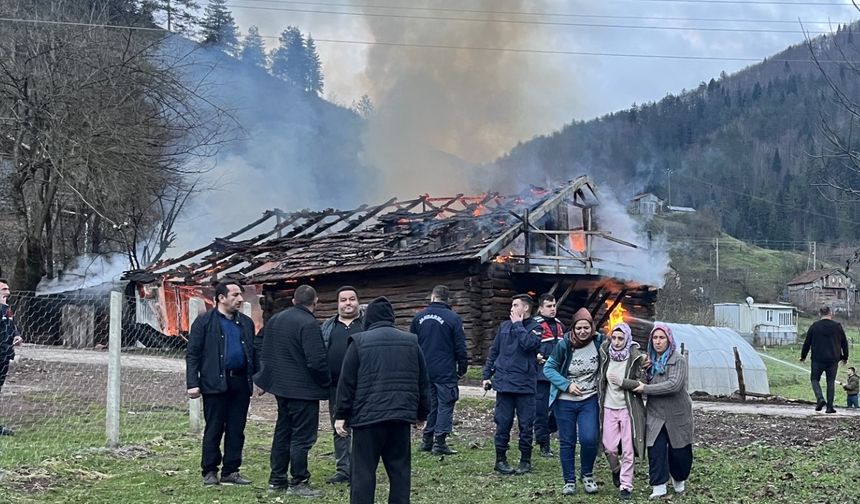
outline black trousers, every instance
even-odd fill
[[[811,378],[812,388],[818,403],[825,401],[822,392],[820,383],[821,375],[825,373],[826,381],[826,403],[827,409],[833,409],[834,404],[835,384],[835,380],[838,368],[838,361],[832,363],[816,361],[811,361]]]
[[[676,448],[671,445],[667,431],[664,425],[652,446],[648,448],[649,470],[649,482],[651,486],[661,485],[667,483],[670,475],[674,481],[686,481],[690,475],[693,459],[692,444]]]
[[[5,360],[0,361],[0,390],[5,383],[6,378],[8,373],[10,360]]]
[[[270,462],[272,468],[268,483],[278,486],[293,485],[309,481],[310,476],[308,461],[308,453],[317,440],[319,417],[319,400],[310,400],[290,399],[276,396],[278,407],[278,415],[272,444]],[[292,477],[288,480],[288,470]]]
[[[557,427],[553,413],[549,408],[550,382],[538,380],[536,389],[535,400],[535,414],[534,433],[536,442],[541,446],[549,446],[551,433],[557,431]]]
[[[250,401],[250,392],[246,376],[232,376],[227,378],[228,391],[224,393],[216,394],[203,394],[203,402],[205,425],[203,440],[201,465],[202,475],[217,470],[222,461],[221,444],[223,437],[224,447],[222,474],[230,474],[239,470],[242,462],[242,452],[245,438],[244,433]]]
[[[411,477],[411,467],[410,424],[397,421],[389,421],[352,429],[352,473],[350,495],[350,504],[371,504],[375,503],[376,473],[380,457],[384,465],[390,484],[388,504],[406,504],[410,503]]]
[[[514,416],[516,415],[518,421],[519,439],[518,445],[522,460],[527,461],[531,460],[535,411],[535,395],[514,393],[497,392],[494,413],[494,419],[496,426],[494,441],[497,452],[505,452],[509,449],[510,433],[513,426]]]

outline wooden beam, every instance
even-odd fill
[[[561,306],[566,300],[577,284],[578,280],[574,279],[570,284],[562,295],[557,301],[557,306]]]
[[[372,209],[362,216],[357,218],[353,221],[349,223],[346,227],[339,231],[342,233],[351,231],[360,225],[364,223],[375,216],[383,210],[395,202],[398,198],[392,198],[384,203]]]
[[[534,221],[539,220],[548,213],[566,198],[578,190],[581,186],[590,181],[589,177],[580,177],[572,183],[544,202],[537,208],[531,212],[530,219]],[[477,253],[476,256],[482,262],[487,262],[519,236],[522,231],[521,225],[513,225]]]
[[[612,312],[620,303],[627,291],[626,289],[622,289],[609,308],[604,314],[601,318],[600,323],[594,327],[601,327],[605,323],[609,316]]]

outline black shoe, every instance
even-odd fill
[[[307,498],[314,498],[322,496],[322,492],[313,489],[305,482],[289,486],[288,493],[294,495]]]
[[[3,426],[0,426],[0,436],[14,436],[14,431]]]
[[[326,484],[335,484],[350,483],[350,477],[345,474],[341,473],[337,473],[326,480]]]
[[[268,486],[268,491],[271,492],[284,492],[288,490],[289,486],[287,483],[269,483]]]
[[[226,475],[222,474],[220,481],[221,484],[234,485],[249,485],[253,482],[242,476],[238,471]]]
[[[620,488],[621,483],[620,476],[620,471],[616,472],[612,472],[612,478],[613,484],[616,488]],[[629,496],[629,491],[628,494]]]
[[[447,446],[446,440],[447,434],[441,434],[436,436],[432,449],[431,453],[435,455],[453,455],[458,453],[456,451]]]
[[[515,473],[515,469],[509,465],[506,460],[497,460],[494,467],[494,470],[499,473],[505,475],[511,475]]]
[[[836,410],[833,408],[828,408],[825,412],[829,414],[830,413],[836,413]]]
[[[206,473],[203,477],[203,486],[209,486],[218,485],[219,481],[217,476],[217,472],[211,471]]]
[[[525,474],[531,472],[531,466],[530,462],[526,461],[521,461],[518,466],[515,472],[519,475]]]
[[[434,436],[432,432],[430,433],[424,433],[422,438],[422,442],[419,448],[419,451],[424,452],[429,452],[433,449],[434,441]]]
[[[631,491],[626,489],[621,489],[618,496],[620,500],[630,500],[632,496]]]
[[[824,401],[818,401],[815,408],[815,411],[821,411],[824,407],[826,404],[826,402]]]
[[[540,456],[546,458],[550,458],[554,457],[553,451],[552,453],[549,443],[545,445],[542,445],[539,452]]]

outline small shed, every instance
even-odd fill
[[[659,215],[663,213],[664,200],[663,200],[652,193],[642,193],[633,197],[630,202],[629,208],[629,212],[634,215],[644,215],[648,216]]]
[[[747,341],[755,346],[770,345],[786,345],[795,343],[797,339],[797,309],[792,305],[754,303],[749,297],[747,303],[714,303],[714,319],[717,326],[730,328],[738,333]]]
[[[788,282],[787,287],[789,298],[792,303],[811,312],[815,312],[821,305],[828,305],[834,313],[850,316],[856,297],[856,283],[843,270],[835,269],[820,269],[804,272]]]
[[[743,368],[743,374],[746,391],[764,394],[770,393],[766,366],[757,352],[743,337],[734,330],[724,327],[713,327],[684,324],[666,324],[671,328],[678,348],[683,343],[689,364],[688,385],[688,392],[705,392],[712,395],[730,395],[739,389],[738,378],[733,348],[737,348]]]

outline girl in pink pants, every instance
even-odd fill
[[[600,349],[601,357],[601,365],[599,385],[600,408],[603,446],[613,473],[613,482],[619,489],[619,499],[630,500],[633,488],[634,456],[642,457],[645,452],[645,410],[641,395],[633,393],[633,389],[638,386],[646,356],[638,350],[638,345],[633,341],[631,330],[627,324],[621,323],[613,328],[609,339],[603,343]]]

